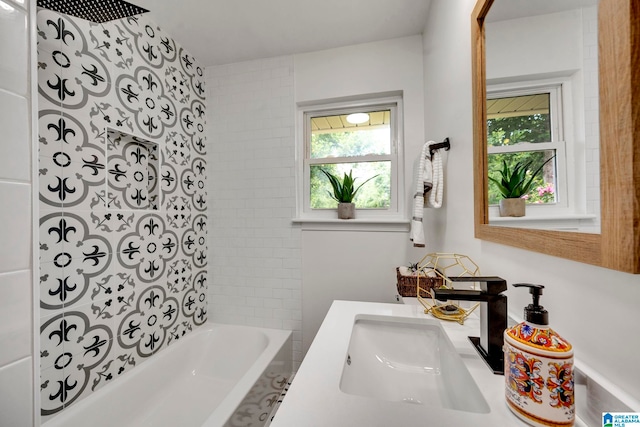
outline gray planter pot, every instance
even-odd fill
[[[338,218],[341,219],[354,219],[355,217],[355,204],[353,203],[339,203],[338,206]]]
[[[519,198],[507,198],[505,199],[501,199],[499,203],[499,212],[501,217],[520,217],[525,216],[525,199]]]

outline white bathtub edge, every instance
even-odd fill
[[[219,327],[227,327],[256,330],[263,332],[268,338],[267,346],[250,368],[238,381],[234,387],[205,422],[201,427],[222,427],[233,414],[235,410],[241,403],[244,397],[269,366],[272,361],[284,347],[288,347],[287,361],[291,370],[292,364],[292,331],[256,327],[206,322],[185,336],[179,341],[187,341],[193,339],[198,335]],[[146,364],[156,365],[163,352],[172,352],[174,347],[178,347],[182,344],[178,342],[161,350],[158,355],[145,360],[121,378],[114,382],[106,385],[88,396],[76,402],[67,410],[42,423],[40,427],[65,427],[69,419],[74,419],[75,413],[85,411],[93,405],[96,400],[104,399],[108,402],[108,396],[120,387],[125,387],[126,382],[133,380],[140,375]]]
[[[253,365],[251,370],[246,373],[238,382],[232,391],[220,404],[215,411],[205,422],[201,427],[221,427],[228,421],[242,401],[265,371],[276,357],[289,339],[289,348],[291,348],[292,331],[287,330],[271,329],[259,327],[246,326],[247,328],[258,329],[264,332],[269,338],[269,343],[267,347]],[[292,351],[289,351],[288,360],[290,371],[292,368]]]

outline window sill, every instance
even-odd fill
[[[291,220],[293,224],[299,224],[302,230],[333,230],[356,231],[391,232],[408,232],[410,228],[410,222],[408,219],[386,218],[357,218],[348,220],[323,218],[294,218]]]
[[[522,217],[508,217],[490,216],[490,225],[494,225],[508,227],[515,227],[554,230],[577,231],[589,233],[600,233],[597,215],[591,214],[553,214],[551,215],[529,215]]]

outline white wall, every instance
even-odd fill
[[[420,35],[297,55],[295,57],[295,100],[298,105],[310,102],[382,92],[402,91],[404,108],[405,194],[408,201],[413,190],[413,166],[425,140],[423,117],[424,106],[423,93],[422,42]],[[407,229],[363,231],[320,229],[305,229],[303,224],[302,239],[302,320],[303,354],[308,349],[332,301],[337,299],[385,302],[395,302],[395,267],[406,264],[410,259],[416,261],[424,254],[424,250],[413,252],[410,248]],[[441,140],[449,134],[426,131],[426,138]],[[430,239],[426,249],[434,249],[438,246]]]
[[[640,318],[640,275],[627,274],[477,240],[473,236],[472,120],[471,115],[470,16],[475,0],[434,0],[424,34],[425,104],[425,128],[437,133],[448,133],[456,144],[450,153],[446,177],[447,183],[446,223],[441,229],[442,251],[453,251],[471,256],[480,266],[483,274],[503,276],[509,283],[528,282],[546,285],[542,303],[550,311],[551,327],[574,344],[576,357],[635,399],[640,401],[640,366],[637,362],[640,346],[636,331]],[[527,292],[508,290],[509,310],[517,315],[522,316],[522,308],[530,301]]]
[[[557,13],[486,23],[485,27],[487,50],[487,79],[509,78],[531,75],[542,75],[557,72],[579,71],[582,67],[582,14],[580,8]]]
[[[207,157],[210,173],[208,197],[209,215],[209,267],[210,282],[208,300],[210,321],[293,330],[294,361],[301,362],[301,287],[300,230],[292,226],[291,220],[295,215],[295,159],[293,77],[293,57],[287,56],[206,68],[209,135]]]
[[[32,133],[33,125],[31,99],[32,88],[30,43],[32,27],[28,2],[4,0],[0,2],[0,130],[0,146],[2,150],[0,157],[0,412],[0,424],[15,427],[34,426],[33,412],[34,402],[33,304],[32,211]]]

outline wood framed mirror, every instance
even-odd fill
[[[472,54],[473,126],[474,132],[474,198],[475,238],[631,273],[640,273],[640,2],[633,0],[599,0],[598,9],[599,93],[600,123],[600,186],[601,230],[600,234],[504,227],[489,224],[486,89],[485,41],[484,22],[494,0],[478,0],[471,16]]]

